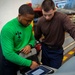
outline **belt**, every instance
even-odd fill
[[[59,49],[63,47],[61,46],[53,46],[55,45],[51,46],[53,45],[48,45],[44,43],[41,44],[43,44],[49,48],[52,49]]]
[[[48,48],[53,49],[59,49],[63,47],[61,46],[48,46]]]

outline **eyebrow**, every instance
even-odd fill
[[[33,20],[26,20],[27,22],[31,22]]]
[[[49,16],[53,14],[44,14],[42,15],[46,15]]]

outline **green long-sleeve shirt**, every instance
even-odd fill
[[[35,39],[32,32],[32,26],[30,25],[27,27],[22,26],[18,21],[18,19],[16,18],[12,20],[5,24],[1,31],[1,43],[3,54],[7,60],[8,60],[18,65],[26,66],[30,66],[32,62],[33,61],[24,58],[18,55],[17,52],[18,51],[22,50],[26,45],[31,44],[34,48],[35,43]]]

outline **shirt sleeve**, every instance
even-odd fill
[[[66,32],[68,32],[75,41],[75,24],[71,21],[69,17],[66,16],[63,20],[63,23],[62,23]]]
[[[40,24],[41,25],[39,20],[36,24],[36,25],[34,33],[35,39],[38,40],[41,38],[42,35],[41,28]]]
[[[17,54],[14,49],[14,45],[13,36],[14,36],[11,29],[7,28],[3,28],[1,32],[1,41],[2,51],[5,58],[10,61],[18,65],[26,66],[30,66],[31,65],[32,61],[22,57]]]
[[[31,28],[31,36],[29,44],[33,47],[35,46],[35,39],[34,35],[32,31],[32,25]]]

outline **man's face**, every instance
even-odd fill
[[[56,11],[52,9],[47,12],[45,12],[42,8],[43,17],[44,15],[45,19],[49,21],[50,20],[53,18],[55,12]]]
[[[19,20],[19,21],[22,25],[26,27],[29,26],[29,25],[33,19],[34,17],[34,15],[28,14],[24,15],[20,15],[18,16]]]

